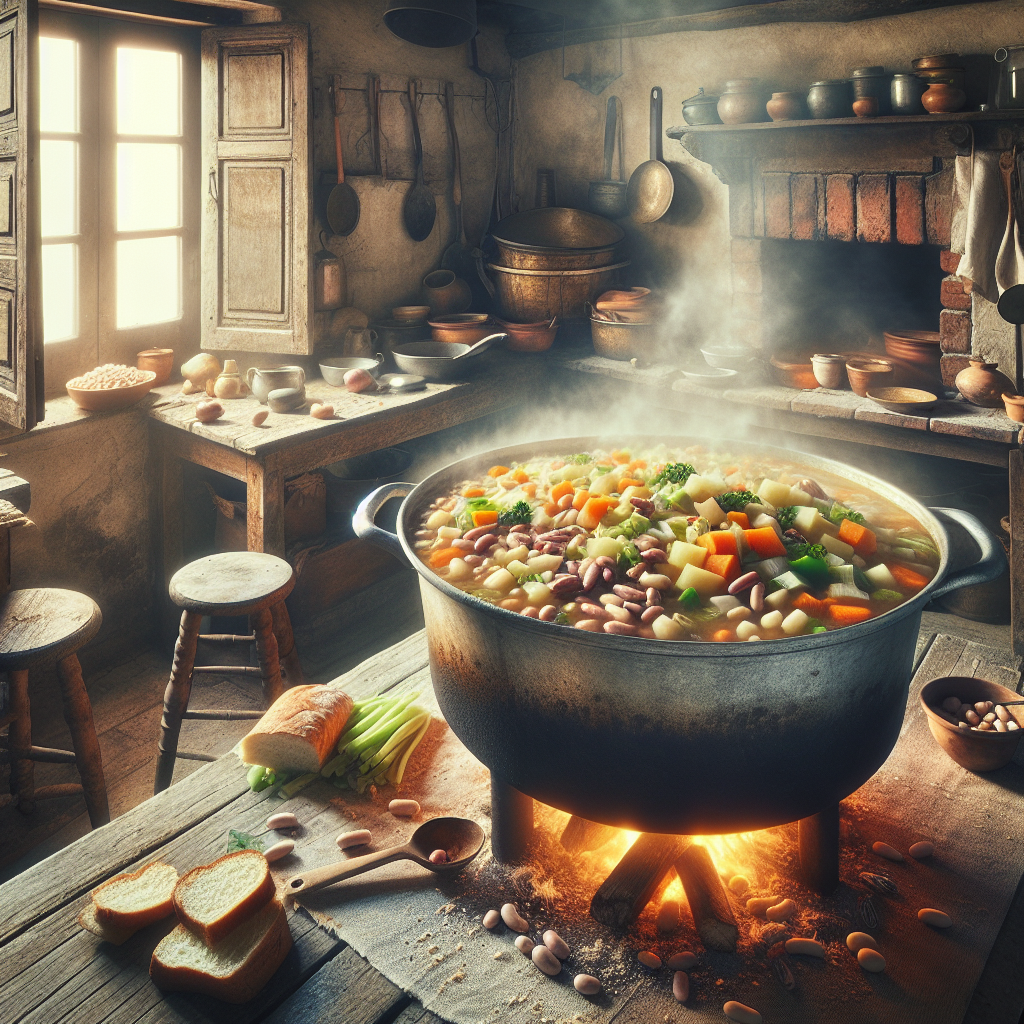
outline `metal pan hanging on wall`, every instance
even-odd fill
[[[388,5],[384,15],[384,24],[398,37],[413,44],[434,48],[448,47],[462,44],[475,37],[477,29],[476,0],[392,0]]]

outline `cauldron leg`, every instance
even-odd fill
[[[830,894],[837,886],[839,881],[839,806],[836,804],[798,822],[801,872],[805,883],[822,895]]]
[[[534,825],[533,814],[533,799],[510,786],[491,772],[491,809],[492,827],[491,840],[493,856],[500,863],[514,863],[520,861],[532,837]]]

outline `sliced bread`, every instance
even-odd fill
[[[240,747],[242,759],[249,764],[259,765],[280,771],[318,772],[327,759],[335,753],[335,747],[352,710],[354,700],[341,690],[322,685],[300,685],[288,689],[279,697],[242,741]]]
[[[292,945],[286,911],[275,897],[255,915],[214,946],[207,946],[191,931],[180,924],[158,944],[151,958],[150,975],[160,990],[198,992],[233,1003],[247,1002],[259,992],[285,959]]]
[[[214,946],[235,929],[260,911],[275,895],[276,889],[263,853],[253,850],[243,850],[223,856],[210,864],[195,868],[183,875],[174,889],[173,906],[180,922],[209,946]]]
[[[77,921],[82,928],[91,932],[106,941],[114,945],[121,945],[135,933],[136,929],[100,922],[96,916],[96,908],[94,902],[90,899],[83,907],[79,914]]]
[[[135,931],[169,915],[173,911],[172,894],[179,880],[176,868],[159,861],[148,865],[136,872],[121,874],[110,879],[97,888],[92,894],[95,918],[102,924]]]

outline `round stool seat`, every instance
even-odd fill
[[[45,663],[58,661],[81,648],[95,636],[102,623],[102,615],[96,603],[86,595],[70,590],[46,588],[34,588],[9,592],[0,604],[0,671],[21,670]]]
[[[294,573],[290,563],[276,556],[257,552],[228,552],[197,559],[177,571],[169,582],[169,595],[176,605],[184,609],[202,614],[247,615],[283,600],[294,586]]]

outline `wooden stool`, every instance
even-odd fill
[[[7,671],[10,689],[10,713],[0,720],[0,728],[10,725],[8,738],[0,741],[0,758],[11,765],[10,790],[21,812],[32,813],[36,800],[83,793],[93,828],[107,823],[110,819],[101,755],[93,720],[92,711],[76,652],[94,638],[102,623],[101,611],[92,599],[75,591],[42,588],[11,591],[0,602],[0,671]],[[71,733],[74,752],[32,745],[30,704],[28,686],[30,668],[57,663],[65,719]],[[76,764],[82,784],[64,784],[34,788],[34,761]]]
[[[183,611],[170,677],[165,693],[154,790],[156,794],[170,786],[176,757],[207,761],[216,760],[212,755],[177,750],[183,719],[222,720],[259,719],[263,711],[208,710],[188,711],[193,674],[237,674],[260,677],[266,707],[283,692],[281,664],[290,687],[301,683],[303,678],[285,600],[295,584],[294,570],[286,560],[260,552],[230,552],[201,558],[180,569],[169,582],[169,596]],[[194,666],[199,639],[228,643],[255,642],[259,666]],[[213,635],[199,636],[200,624],[204,615],[249,616],[254,631],[252,636]]]

